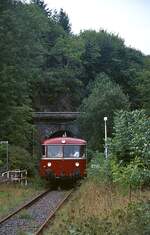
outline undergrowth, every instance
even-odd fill
[[[119,188],[115,187],[111,189],[107,187],[107,185],[99,183],[88,178],[75,193],[72,197],[69,202],[57,215],[54,221],[50,226],[49,230],[44,234],[63,235],[150,235],[150,201],[148,201],[150,196],[150,192],[147,190],[140,193],[140,195],[138,191],[133,192],[131,203],[127,194],[120,194]]]
[[[4,185],[0,185],[0,218],[1,218],[5,216],[16,208],[32,198],[33,197],[41,192],[41,190],[43,189],[34,187],[30,184],[27,186],[16,184],[2,184]]]

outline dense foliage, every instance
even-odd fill
[[[133,158],[137,157],[141,158],[144,164],[149,165],[150,161],[149,157],[150,155],[150,118],[145,114],[144,110],[136,110],[131,112],[127,111],[119,111],[115,114],[114,127],[114,134],[111,145],[110,144],[111,150],[111,154],[117,157],[118,160],[121,160],[125,162],[129,162]]]
[[[74,224],[75,223],[70,223],[70,221],[66,221],[70,225],[65,228],[66,233],[63,234],[68,235],[87,235],[85,234],[93,235],[91,234],[100,235],[98,234],[107,235],[117,235],[115,234],[121,235],[125,235],[123,234],[130,235],[148,235],[150,231],[149,220],[149,216],[150,206],[149,202],[145,203],[139,203],[137,204],[135,203],[128,205],[127,209],[120,209],[112,211],[110,215],[103,218],[93,217],[83,218],[83,220],[78,220],[78,223]],[[57,231],[54,235],[58,235]]]
[[[116,112],[115,117],[113,130],[114,130],[113,137],[109,139],[108,148],[108,157],[109,158],[105,159],[104,154],[96,153],[89,166],[89,176],[102,182],[111,184],[113,183],[118,184],[122,187],[127,188],[137,188],[141,187],[145,185],[149,185],[150,179],[150,122],[149,117],[145,114],[144,110],[126,111],[121,110]]]
[[[35,165],[36,158],[32,158],[34,157],[26,150],[20,147],[12,146],[9,149],[9,167],[12,169],[22,169],[20,170],[28,169],[28,176],[34,175],[36,170]]]
[[[77,111],[80,105],[80,110],[85,112],[82,122],[83,135],[89,140],[92,147],[96,149],[102,147],[103,131],[102,125],[103,121],[103,116],[108,115],[109,119],[109,134],[112,129],[113,112],[117,109],[127,109],[129,99],[131,108],[144,108],[149,114],[149,97],[150,57],[143,54],[139,51],[125,46],[124,41],[118,36],[103,30],[97,32],[93,30],[82,31],[79,35],[74,35],[71,31],[71,26],[68,15],[61,8],[60,12],[53,11],[47,7],[43,0],[33,0],[27,3],[24,1],[0,0],[0,49],[1,53],[0,57],[0,140],[8,140],[10,144],[19,146],[31,152],[33,130],[32,117],[32,111]]]
[[[113,116],[114,111],[120,109],[128,109],[129,106],[128,97],[126,97],[119,85],[112,81],[111,80],[107,75],[103,74],[99,74],[99,75],[92,85],[91,91],[90,95],[86,98],[84,99],[82,104],[81,109],[84,112],[81,114],[80,121],[81,131],[89,141],[89,146],[93,148],[94,149],[98,149],[103,148],[104,126],[104,116],[107,116],[109,121],[108,122],[108,135],[111,135],[112,130]]]
[[[129,192],[130,203],[133,197],[132,192],[136,189],[141,197],[143,187],[149,186],[150,178],[150,121],[149,117],[150,111],[150,56],[145,56],[142,52],[126,46],[123,39],[116,35],[103,30],[98,31],[88,30],[83,31],[78,35],[74,35],[71,30],[71,26],[68,15],[61,8],[60,12],[53,11],[47,7],[43,0],[33,0],[27,2],[19,0],[0,0],[0,130],[0,140],[9,141],[9,167],[13,169],[18,168],[22,169],[26,168],[31,176],[37,168],[37,158],[34,154],[35,131],[32,118],[32,111],[81,111],[81,116],[79,120],[82,135],[88,142],[89,148],[88,152],[91,159],[87,171],[90,184],[74,202],[78,211],[75,224],[73,219],[75,216],[73,207],[71,205],[71,213],[66,216],[62,213],[59,228],[54,234],[77,234],[81,235],[88,234],[122,234],[143,235],[150,234],[149,217],[150,206],[148,202],[135,203],[127,204],[126,208],[111,210],[114,196],[118,207],[119,201],[113,190],[119,189],[119,193]],[[104,159],[104,154],[98,152],[104,149],[104,116],[108,117],[107,126],[108,136],[112,138],[108,142],[109,151],[108,159]],[[6,144],[0,144],[0,170],[6,169],[7,157]],[[99,190],[90,187],[93,182],[98,184]],[[37,177],[37,188],[44,183]],[[95,211],[100,213],[94,215],[94,202],[95,203]],[[101,208],[101,204],[105,204],[103,212]],[[123,206],[125,201],[121,201]],[[87,212],[91,210],[93,214]]]
[[[118,188],[113,187],[111,192],[106,185],[102,185],[100,181],[96,183],[91,179],[87,179],[78,189],[71,199],[64,208],[60,210],[55,219],[54,223],[50,225],[45,235],[52,234],[57,235],[61,234],[68,235],[107,235],[148,235],[150,232],[150,228],[149,224],[150,214],[149,191],[142,191],[140,195],[138,195],[138,190],[134,195],[132,202],[129,201],[126,195],[120,195]]]

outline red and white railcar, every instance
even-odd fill
[[[42,142],[43,152],[42,157],[40,161],[40,175],[45,178],[47,178],[51,180],[56,179],[74,179],[74,180],[82,178],[86,175],[86,141],[81,139],[66,137],[58,137],[56,138],[51,138],[46,140]]]

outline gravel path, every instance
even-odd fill
[[[0,235],[17,235],[21,234],[22,231],[30,233],[34,233],[44,222],[48,216],[49,215],[54,211],[56,207],[65,196],[66,195],[66,191],[51,191],[38,201],[28,208],[21,211],[17,214],[15,215],[7,221],[6,221],[0,225]]]

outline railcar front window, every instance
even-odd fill
[[[53,145],[49,146],[51,145],[48,146],[47,156],[50,158],[60,158],[64,155],[63,154],[62,146]]]
[[[78,158],[85,157],[85,146],[71,145],[67,145],[69,146],[64,146],[64,158]]]

